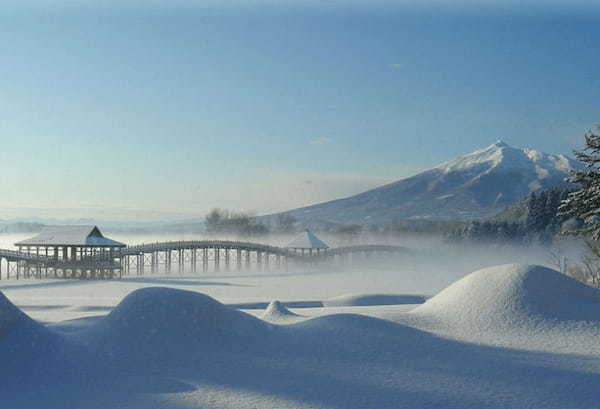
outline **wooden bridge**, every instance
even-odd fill
[[[370,259],[378,256],[394,254],[407,255],[411,253],[406,247],[382,245],[359,245],[334,248],[315,253],[298,252],[287,248],[249,242],[212,240],[200,241],[173,241],[136,245],[113,249],[109,251],[77,253],[75,257],[67,259],[60,259],[56,250],[53,255],[41,254],[38,248],[28,248],[24,251],[17,251],[0,249],[0,279],[18,278],[81,278],[96,279],[121,277],[125,275],[168,274],[175,272],[181,274],[186,273],[236,271],[262,271],[287,269],[290,263],[323,263],[327,262],[346,264],[361,259]]]

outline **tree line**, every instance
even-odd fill
[[[532,244],[549,245],[560,235],[566,231],[578,226],[581,222],[576,218],[559,213],[560,206],[569,196],[573,189],[558,187],[531,193],[516,206],[490,219],[482,221],[472,221],[449,232],[446,236],[451,241],[472,241],[491,244],[513,244],[528,245]]]
[[[288,214],[283,214],[277,215],[274,223],[270,224],[263,222],[261,218],[246,212],[217,208],[213,208],[205,218],[206,228],[206,233],[210,235],[219,235],[243,237],[254,237],[263,236],[272,233],[293,233],[297,230],[296,219],[292,216]]]

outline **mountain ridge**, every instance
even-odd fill
[[[307,225],[350,223],[371,224],[381,224],[406,219],[451,220],[471,220],[490,217],[515,204],[531,192],[557,186],[570,186],[566,180],[570,169],[581,168],[581,164],[563,154],[548,154],[531,148],[514,148],[501,140],[488,147],[464,154],[415,175],[345,198],[328,201],[279,213],[293,216],[301,223]]]

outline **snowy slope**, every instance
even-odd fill
[[[508,264],[483,269],[470,274],[445,289],[414,310],[413,314],[435,319],[453,326],[459,326],[482,330],[496,329],[503,330],[509,327],[525,327],[536,328],[540,326],[554,326],[563,321],[600,322],[600,291],[578,282],[552,269],[535,265]]]
[[[334,222],[341,223],[381,223],[402,219],[416,218],[435,219],[455,219],[464,220],[491,216],[520,200],[532,191],[566,184],[569,169],[581,167],[577,162],[563,155],[552,155],[531,149],[521,149],[512,147],[503,142],[498,142],[483,149],[469,153],[413,176],[348,198],[336,200],[293,210],[287,212],[304,223]]]
[[[445,408],[450,409],[595,408],[600,397],[597,381],[600,371],[600,350],[579,348],[596,344],[600,323],[595,317],[596,291],[582,287],[554,271],[535,266],[507,265],[477,272],[449,287],[410,314],[397,312],[394,319],[378,319],[376,309],[367,310],[374,316],[361,315],[366,307],[353,307],[362,313],[331,314],[326,307],[320,313],[276,326],[232,309],[201,293],[165,288],[146,288],[129,293],[108,315],[48,328],[30,319],[0,295],[4,334],[0,336],[0,407],[13,409],[118,408],[207,408],[348,409]],[[465,330],[464,320],[494,320],[514,325],[514,317],[547,322],[585,323],[589,331],[577,332],[567,325],[558,328],[563,337],[539,333],[519,338],[530,346],[522,348],[488,326],[495,340],[505,340],[507,348],[475,341],[466,330],[461,339],[422,329],[431,320],[443,321]],[[13,361],[21,364],[7,368],[5,364],[12,343],[21,345],[24,353],[15,354]],[[271,304],[270,317],[290,316],[281,305]],[[61,286],[45,286],[47,295],[57,294]],[[543,351],[530,347],[538,342],[544,343]],[[306,285],[303,296],[307,297],[313,287]],[[383,312],[394,308],[380,305]],[[30,341],[43,338],[42,345]],[[100,292],[98,298],[113,295]],[[307,284],[315,277],[305,276]],[[96,294],[103,287],[94,285]]]

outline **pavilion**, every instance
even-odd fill
[[[65,277],[65,271],[69,270],[72,276],[78,275],[82,276],[89,271],[92,275],[107,272],[112,276],[116,270],[120,270],[120,264],[117,260],[118,256],[114,250],[127,246],[123,243],[104,237],[96,225],[56,225],[45,227],[37,236],[15,243],[20,252],[47,257],[53,261],[49,263],[55,270],[62,270]]]
[[[318,254],[322,251],[326,251],[330,247],[320,239],[313,233],[307,229],[301,233],[289,243],[285,247],[290,250],[294,252],[299,252],[304,255],[306,251],[311,257],[314,251]]]

